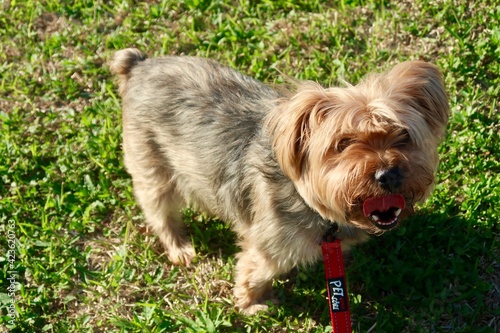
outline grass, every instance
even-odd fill
[[[203,0],[134,2],[127,0],[100,1],[6,0],[0,2],[0,267],[0,331],[25,332],[330,332],[321,266],[297,269],[274,284],[281,305],[271,307],[270,313],[245,318],[234,310],[231,293],[235,252],[234,237],[224,223],[186,209],[185,218],[200,256],[191,268],[171,266],[152,235],[147,233],[141,213],[131,194],[131,182],[122,165],[120,107],[115,84],[106,65],[115,50],[135,45],[152,56],[167,54],[195,55],[213,58],[271,84],[283,82],[281,73],[330,85],[345,80],[355,83],[369,71],[386,69],[402,60],[421,59],[437,63],[444,72],[452,113],[446,141],[440,148],[442,159],[435,193],[401,228],[354,249],[348,267],[354,332],[498,332],[500,328],[500,225],[500,98],[500,7],[496,1],[356,1],[211,1]],[[15,258],[8,256],[10,229],[15,231]],[[14,304],[17,315],[11,322],[9,305]]]

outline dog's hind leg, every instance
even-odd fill
[[[124,141],[125,163],[128,171],[132,176],[135,197],[143,210],[147,223],[158,236],[167,253],[169,259],[175,264],[189,265],[195,255],[195,250],[186,234],[181,212],[183,201],[176,191],[176,185],[168,169],[167,161],[161,158],[161,153],[152,145],[151,140],[141,140],[140,133],[134,133],[134,136],[124,135]]]
[[[195,256],[194,248],[185,233],[185,226],[182,220],[181,210],[181,202],[176,195],[175,191],[156,187],[159,185],[146,182],[140,177],[134,177],[134,189],[135,195],[144,212],[147,223],[154,231],[158,235],[161,242],[167,252],[168,257],[172,263],[179,264],[188,265]]]

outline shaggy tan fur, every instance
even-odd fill
[[[344,248],[366,240],[370,233],[381,233],[396,226],[402,218],[411,212],[414,203],[425,199],[431,192],[438,163],[437,148],[448,120],[448,103],[440,71],[432,64],[416,61],[399,64],[386,74],[373,74],[357,85],[344,88],[324,88],[313,82],[300,82],[296,92],[286,95],[210,60],[191,57],[170,57],[149,60],[135,48],[117,52],[110,70],[118,76],[123,103],[123,145],[127,170],[132,175],[135,195],[145,214],[146,220],[158,235],[172,263],[189,264],[196,252],[185,234],[180,214],[181,207],[192,205],[227,220],[240,238],[241,251],[237,256],[235,284],[235,304],[247,314],[267,308],[264,302],[269,295],[273,278],[297,265],[312,263],[321,257],[320,241],[333,222],[337,223]]]

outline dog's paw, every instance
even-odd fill
[[[187,243],[183,245],[178,247],[170,247],[168,250],[168,257],[171,262],[175,265],[189,266],[192,261],[196,255],[194,248],[191,243]]]
[[[240,312],[245,315],[249,315],[248,316],[257,314],[259,312],[267,312],[269,309],[268,305],[264,304],[260,304],[258,303],[249,306],[245,308],[240,308]]]

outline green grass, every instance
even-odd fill
[[[142,215],[131,193],[131,182],[122,165],[120,107],[115,84],[106,65],[115,50],[135,45],[152,56],[167,54],[195,55],[213,58],[270,84],[284,82],[280,73],[329,85],[345,80],[355,83],[369,71],[386,69],[402,60],[421,59],[437,63],[444,72],[452,113],[446,141],[440,148],[442,159],[435,193],[403,227],[354,249],[348,267],[354,332],[498,332],[500,328],[500,273],[499,228],[500,209],[500,7],[496,1],[301,1],[144,1],[0,1],[0,294],[0,331],[25,332],[330,332],[321,265],[294,271],[274,284],[281,305],[272,307],[269,313],[246,318],[234,310],[231,293],[235,255],[234,236],[225,225],[187,209],[185,216],[200,256],[190,268],[172,267],[151,234],[146,233]],[[10,326],[8,288],[14,276],[16,322]],[[9,227],[15,223],[16,251],[12,266],[7,255]]]

